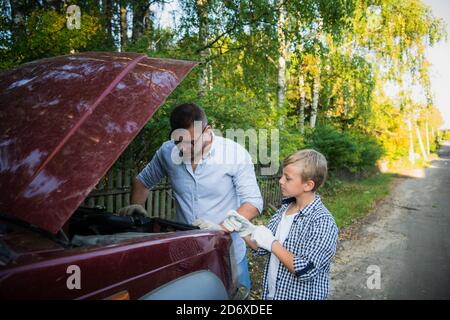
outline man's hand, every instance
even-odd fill
[[[217,230],[224,231],[224,229],[219,225],[210,221],[203,219],[197,219],[192,222],[193,227],[194,226],[198,226],[200,229]]]
[[[270,252],[272,251],[272,245],[275,240],[276,242],[276,239],[272,233],[267,227],[263,226],[257,226],[252,233],[251,240],[255,241],[257,243],[258,247],[260,247]]]
[[[256,226],[254,225],[247,219],[238,213],[234,210],[230,210],[227,214],[227,218],[223,221],[222,225],[230,232],[237,231],[241,237],[244,237],[251,234],[255,228]]]
[[[118,215],[122,216],[137,215],[142,215],[146,216],[148,215],[145,209],[142,205],[137,204],[133,204],[122,208],[118,210]]]

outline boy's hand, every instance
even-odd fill
[[[230,210],[227,214],[227,218],[223,221],[223,226],[231,232],[236,231],[238,232],[241,237],[244,237],[250,235],[253,231],[255,229],[255,225],[254,225],[247,219],[238,213],[234,210]]]
[[[272,251],[272,245],[275,240],[276,242],[276,239],[272,233],[267,227],[263,226],[257,226],[252,233],[251,240],[255,241],[257,243],[258,247],[260,247],[270,252]]]

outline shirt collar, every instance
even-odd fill
[[[300,216],[305,216],[312,212],[315,207],[320,203],[321,203],[321,199],[320,195],[316,193],[313,201],[302,209],[300,211],[300,215],[298,215],[294,218],[296,219]],[[295,197],[290,197],[282,200],[282,205],[288,205],[296,200]]]
[[[211,146],[207,154],[205,155],[204,155],[203,159],[206,159],[212,156],[214,156],[216,148],[216,144],[217,144],[216,140],[216,136],[213,131],[212,129],[211,131],[212,139]]]

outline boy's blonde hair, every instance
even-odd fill
[[[283,167],[288,166],[286,165],[295,164],[300,170],[301,179],[305,181],[310,180],[314,181],[315,187],[311,190],[314,192],[324,183],[327,173],[327,161],[325,157],[319,152],[315,150],[311,149],[305,149],[296,152],[287,157],[283,162]]]

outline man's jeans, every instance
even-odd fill
[[[246,255],[243,260],[239,263],[237,267],[238,279],[238,287],[242,286],[246,288],[244,297],[246,300],[249,296],[251,285],[249,272],[248,267],[248,263]]]

